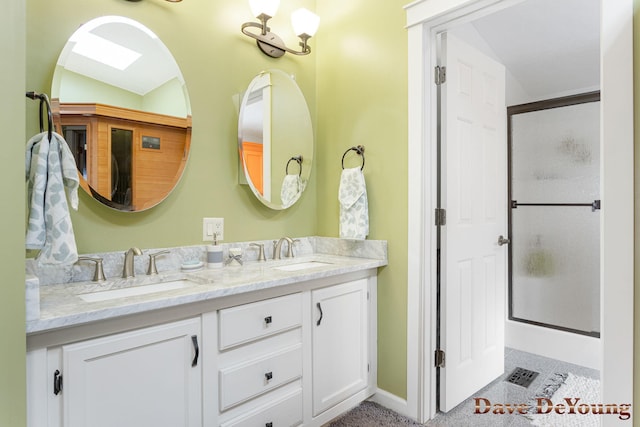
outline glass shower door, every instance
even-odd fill
[[[600,336],[600,258],[599,226],[600,222],[599,165],[599,93],[577,96],[509,108],[510,188],[510,215],[509,222],[511,241],[509,252],[509,319],[592,336]]]

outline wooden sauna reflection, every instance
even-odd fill
[[[77,104],[65,103],[55,107],[57,129],[66,139],[76,159],[83,188],[103,203],[120,210],[141,210],[153,206],[163,200],[171,191],[179,179],[186,164],[191,138],[191,117],[182,118],[100,104]]]

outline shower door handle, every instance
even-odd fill
[[[508,244],[510,243],[510,239],[506,238],[504,238],[501,234],[498,239],[497,244],[500,246],[504,246],[502,245]]]

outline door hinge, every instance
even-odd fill
[[[442,208],[436,208],[435,211],[435,225],[438,226],[442,226],[446,225],[446,209]]]
[[[370,298],[370,294],[368,290],[367,292],[367,300],[371,299]]]
[[[54,373],[53,384],[53,391],[55,395],[57,395],[62,391],[63,381],[62,375],[59,370],[56,369]]]
[[[442,368],[446,367],[445,366],[445,352],[439,349],[435,351],[435,367]]]
[[[370,365],[368,362],[367,367],[367,372],[370,372]]]
[[[435,69],[435,83],[436,85],[440,85],[446,82],[446,67],[444,66],[436,66]]]

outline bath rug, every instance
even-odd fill
[[[550,377],[529,402],[529,412],[523,416],[530,420],[533,425],[543,427],[600,427],[600,417],[591,409],[593,404],[601,404],[600,393],[600,380],[575,375],[571,373],[559,373]],[[551,407],[546,404],[551,400]],[[539,402],[543,402],[542,406],[538,406]],[[558,412],[552,409],[558,407]],[[565,405],[562,408],[556,405]],[[570,409],[570,404],[575,405]]]
[[[559,388],[563,385],[568,377],[569,373],[555,373],[550,377],[546,379],[543,385],[539,387],[534,396],[528,401],[529,412],[535,412],[535,407],[538,398],[542,398],[551,399]]]

